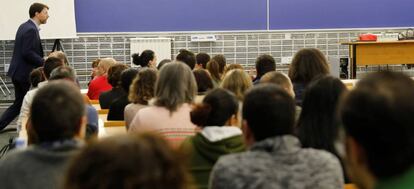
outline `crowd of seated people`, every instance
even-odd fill
[[[81,94],[75,71],[63,52],[52,53],[45,61],[43,67],[33,70],[30,76],[32,88],[25,97],[19,120],[20,133],[27,135],[28,147],[11,151],[0,159],[0,188],[16,189],[25,188],[66,189],[109,188],[171,188],[175,189],[206,188],[302,188],[341,189],[351,183],[360,189],[414,188],[413,158],[414,154],[414,81],[405,74],[387,71],[369,74],[350,90],[339,79],[329,75],[329,66],[323,53],[316,48],[303,48],[294,55],[287,74],[276,69],[276,60],[268,54],[258,56],[255,63],[256,75],[252,75],[239,64],[228,63],[223,55],[212,56],[204,52],[196,53],[184,49],[179,52],[174,60],[163,60],[157,64],[156,52],[147,50],[132,55],[133,68],[110,57],[97,59],[94,64],[86,95]],[[105,137],[98,135],[101,130],[97,109],[91,105],[92,100],[97,100],[101,109],[108,109],[107,120],[123,121],[124,134]]]

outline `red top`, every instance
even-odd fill
[[[101,93],[112,89],[112,86],[108,83],[107,76],[97,76],[96,78],[91,81],[89,85],[88,90],[87,96],[92,100],[98,100]]]

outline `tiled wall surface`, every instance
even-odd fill
[[[252,32],[208,33],[216,35],[217,41],[213,42],[190,42],[190,36],[198,33],[168,33],[146,34],[79,34],[77,39],[63,39],[63,46],[68,56],[70,64],[76,69],[80,82],[86,82],[89,78],[88,76],[91,69],[91,61],[97,58],[108,57],[112,57],[120,62],[130,64],[130,38],[141,37],[168,37],[173,39],[172,49],[173,59],[181,48],[188,49],[194,52],[206,52],[213,56],[217,54],[223,54],[226,56],[228,63],[238,63],[249,69],[253,69],[255,60],[260,54],[271,54],[275,58],[278,65],[277,69],[281,71],[286,72],[288,68],[288,60],[293,56],[295,52],[302,48],[311,47],[320,49],[326,56],[331,57],[348,58],[348,47],[339,43],[353,40],[361,33],[371,32],[372,33],[379,33],[382,31],[319,31],[297,32],[287,32],[271,31],[269,32]],[[13,41],[0,41],[0,76],[4,78],[6,65],[9,64],[12,55],[13,47]],[[358,68],[358,77],[373,70],[384,69],[387,67],[375,67],[364,68]],[[413,76],[412,72],[403,66],[389,66],[388,69],[401,70]],[[54,40],[43,40],[44,49],[51,51]]]

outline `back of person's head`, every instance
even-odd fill
[[[71,139],[80,134],[84,134],[84,124],[86,124],[85,119],[85,108],[83,98],[79,90],[73,82],[65,81],[51,81],[45,86],[39,89],[34,97],[30,110],[31,114],[30,121],[30,125],[38,142],[42,143],[45,142],[51,142],[61,140]]]
[[[295,93],[294,92],[292,83],[289,77],[285,74],[281,72],[275,71],[270,71],[272,72],[268,72],[261,77],[260,83],[270,83],[275,84],[283,88],[293,97],[295,97]]]
[[[243,66],[239,64],[230,64],[226,67],[225,72],[226,73],[230,71],[235,69],[239,69],[244,70]]]
[[[257,74],[257,77],[260,77],[267,73],[268,72],[277,70],[276,69],[276,63],[274,59],[271,55],[263,54],[265,55],[261,55],[256,59],[255,66]]]
[[[31,85],[33,88],[37,87],[40,82],[45,81],[45,78],[43,72],[43,67],[39,67],[34,69],[33,69],[31,73],[30,74],[30,81]]]
[[[384,72],[378,72],[369,75],[358,82],[355,88],[348,93],[343,101],[340,110],[340,115],[348,137],[354,140],[360,146],[362,153],[358,155],[366,156],[359,158],[365,160],[364,162],[372,174],[378,179],[382,179],[394,177],[400,175],[413,167],[414,159],[414,99],[414,81],[402,73]]]
[[[295,103],[293,98],[282,88],[272,84],[259,84],[247,92],[244,98],[242,115],[245,122],[252,133],[255,141],[260,141],[272,137],[289,134],[293,134],[295,115]]]
[[[249,75],[244,71],[240,69],[235,69],[226,73],[225,77],[224,77],[222,82],[221,85],[222,88],[227,89],[235,94],[238,99],[242,101],[244,97],[244,93],[250,88],[252,87],[252,81]]]
[[[115,59],[111,58],[103,58],[101,59],[100,60],[98,66],[98,72],[100,72],[96,75],[103,75],[107,73],[110,67],[118,63],[117,62]]]
[[[155,64],[154,60],[155,62],[155,55],[154,51],[150,50],[144,50],[141,54],[141,56],[139,53],[135,53],[132,55],[133,61],[134,64],[143,67],[147,67],[151,65],[153,63],[155,67],[156,62]]]
[[[215,82],[220,82],[221,80],[220,66],[216,60],[212,59],[207,63],[207,69],[209,72],[213,80],[217,81]]]
[[[210,61],[210,56],[206,53],[200,52],[202,53],[198,53],[196,56],[196,60],[197,64],[201,65],[203,69],[206,69],[207,63],[208,62]]]
[[[36,13],[40,13],[44,8],[48,9],[50,8],[46,5],[41,3],[34,3],[30,6],[29,10],[29,14],[30,18],[31,18],[35,17]]]
[[[128,69],[128,66],[124,64],[120,63],[117,63],[110,67],[108,71],[108,83],[113,87],[117,87],[121,85],[121,74],[124,70]]]
[[[201,127],[208,126],[221,126],[225,125],[228,120],[233,116],[237,116],[238,108],[238,101],[236,97],[229,91],[225,89],[217,88],[210,91],[204,98],[202,104],[196,105],[190,113],[191,117],[191,121],[196,125]]]
[[[47,80],[48,79],[49,79],[51,73],[54,69],[58,67],[63,66],[63,62],[58,58],[54,57],[49,57],[45,60],[44,69],[43,67],[44,74]]]
[[[125,92],[129,93],[130,86],[133,81],[137,76],[138,74],[138,70],[133,68],[129,68],[121,72],[121,86]]]
[[[211,59],[214,60],[219,64],[219,73],[222,74],[223,74],[226,67],[226,59],[224,55],[220,54],[218,55],[216,55]]]
[[[160,70],[162,66],[163,66],[168,63],[172,62],[172,60],[170,59],[164,59],[160,61],[157,67],[157,70]]]
[[[68,80],[72,82],[76,82],[76,72],[73,68],[66,66],[62,66],[53,70],[50,76],[49,80],[57,80],[64,79]]]
[[[193,72],[197,85],[198,90],[196,91],[200,94],[201,94],[213,88],[212,78],[211,77],[209,73],[209,72],[204,69],[196,69],[198,70],[193,70]]]
[[[338,141],[339,123],[335,113],[341,96],[347,91],[346,86],[337,78],[330,76],[324,76],[311,82],[305,92],[302,104],[302,109],[298,124],[298,136],[302,143],[303,147],[308,147],[325,150],[330,152],[340,157],[335,147],[335,143]]]
[[[321,75],[325,75],[329,74],[329,66],[325,57],[321,51],[315,48],[305,48],[298,51],[294,56],[289,68],[289,72],[288,74],[292,82],[300,82],[306,84],[310,82],[316,77]]]
[[[128,95],[129,100],[133,103],[137,103],[147,105],[149,100],[150,100],[154,97],[155,85],[157,78],[157,70],[149,68],[144,68],[139,71],[138,74],[132,83],[130,87],[129,96]]]
[[[51,53],[47,56],[50,57],[55,57],[61,60],[64,64],[68,66],[69,64],[66,54],[62,51],[55,51]]]
[[[84,189],[88,188],[111,189],[115,188],[122,189],[149,188],[154,189],[161,189],[165,188],[176,189],[182,189],[189,188],[190,182],[188,173],[181,155],[177,154],[163,138],[152,133],[135,133],[122,136],[105,138],[89,145],[85,148],[76,156],[72,159],[65,177],[64,186],[65,189]]]
[[[176,58],[176,60],[184,63],[189,66],[191,70],[194,69],[196,62],[196,58],[193,52],[183,49],[182,48]]]
[[[180,106],[185,103],[192,103],[197,91],[197,85],[193,74],[191,69],[187,66],[181,62],[173,62],[175,63],[170,63],[163,66],[159,73],[159,77],[156,83],[155,95],[156,99],[155,101],[155,105],[167,108],[170,112],[174,112]]]

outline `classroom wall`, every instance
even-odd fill
[[[242,32],[214,33],[217,38],[217,42],[190,42],[190,35],[195,33],[171,33],[149,34],[106,34],[93,35],[79,34],[79,39],[67,39],[63,40],[63,45],[68,56],[70,62],[74,67],[78,74],[80,82],[87,82],[89,78],[89,74],[91,70],[91,61],[97,58],[106,57],[113,57],[120,62],[130,64],[129,38],[140,37],[169,37],[173,39],[172,55],[175,57],[180,49],[188,49],[194,52],[206,52],[211,55],[222,54],[226,56],[229,63],[238,63],[249,69],[254,69],[254,63],[256,58],[261,54],[270,54],[275,57],[277,64],[278,62],[277,70],[286,72],[289,65],[281,63],[284,57],[292,57],[297,50],[306,47],[312,47],[320,49],[327,57],[348,57],[348,47],[340,44],[340,42],[355,39],[358,34],[364,32],[380,33],[380,30],[366,31],[337,31],[304,31],[282,32],[278,31],[262,32]],[[0,41],[0,76],[4,78],[6,64],[9,64],[12,55],[13,47],[13,41]],[[357,79],[367,72],[379,69],[375,66],[365,71],[365,67],[358,68]],[[390,69],[401,70],[406,72],[414,77],[414,72],[398,65],[396,66],[389,66]],[[44,48],[50,51],[53,45],[54,40],[43,40]]]

